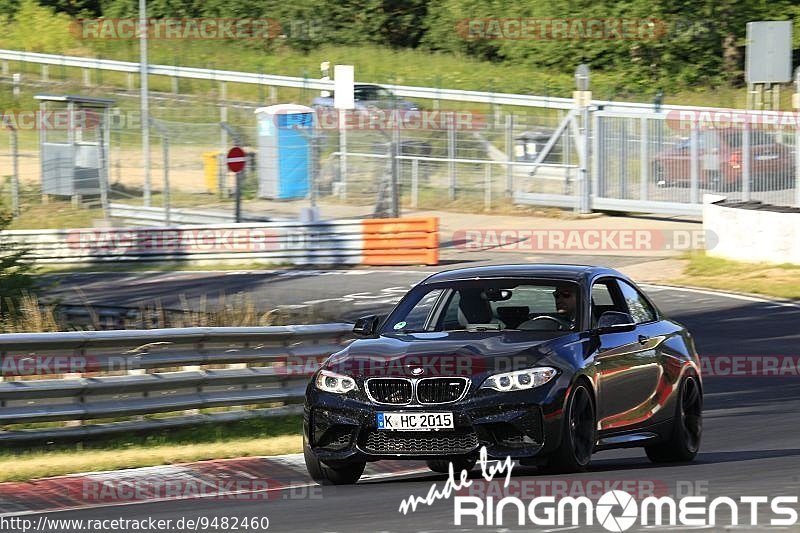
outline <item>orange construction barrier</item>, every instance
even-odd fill
[[[434,217],[424,218],[368,219],[362,222],[363,250],[363,259],[362,264],[375,266],[388,265],[437,265],[439,260],[438,218]]]

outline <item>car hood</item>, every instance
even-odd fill
[[[564,337],[544,339],[532,339],[529,332],[509,331],[505,332],[437,332],[382,335],[379,339],[359,339],[343,350],[333,355],[326,361],[324,368],[339,373],[356,377],[419,377],[454,376],[475,377],[522,368],[528,368],[552,359],[557,344],[562,344]]]

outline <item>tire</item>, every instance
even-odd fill
[[[687,462],[692,461],[698,453],[702,436],[702,397],[698,381],[693,377],[687,377],[682,381],[672,433],[667,441],[657,445],[645,447],[648,458],[655,463],[664,463]]]
[[[567,402],[564,414],[561,444],[558,449],[549,459],[545,468],[548,472],[559,473],[571,473],[585,471],[591,459],[596,443],[596,427],[595,406],[588,388],[582,383],[578,382],[574,387]]]
[[[346,463],[334,467],[321,462],[311,450],[304,440],[304,457],[306,466],[309,474],[314,481],[322,485],[342,485],[355,484],[363,473],[366,465],[365,461]]]
[[[478,458],[474,456],[461,456],[445,459],[432,459],[426,461],[428,468],[434,472],[441,473],[449,473],[449,465],[452,460],[454,473],[457,477],[460,471],[465,470],[469,471],[473,468]]]

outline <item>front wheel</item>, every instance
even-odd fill
[[[569,397],[565,411],[561,443],[557,451],[548,461],[546,470],[561,473],[584,472],[590,461],[596,444],[595,413],[594,404],[590,392],[584,384],[578,383],[574,387]]]
[[[473,468],[477,460],[477,457],[473,456],[462,457],[464,456],[445,459],[432,459],[426,461],[428,468],[434,472],[441,473],[449,473],[449,465],[452,461],[454,474],[457,476],[460,471],[465,470],[469,471]]]
[[[702,434],[702,397],[698,381],[693,377],[687,377],[682,383],[672,433],[668,441],[663,443],[645,448],[648,458],[655,463],[688,462],[695,458],[699,450]]]
[[[335,466],[328,465],[320,461],[310,448],[306,442],[304,442],[304,459],[309,474],[314,481],[322,485],[338,485],[355,484],[362,475],[367,462],[362,461],[347,463]]]

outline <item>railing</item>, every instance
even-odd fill
[[[113,262],[178,262],[255,261],[301,265],[414,265],[421,264],[434,265],[438,263],[438,219],[430,217],[395,219],[332,220],[307,223],[292,221],[250,224],[189,225],[139,228],[102,228],[17,230],[0,232],[0,241],[11,247],[27,249],[26,260],[42,264],[99,264]]]
[[[11,334],[0,335],[0,359],[3,371],[0,380],[0,425],[69,421],[72,426],[0,431],[0,441],[24,441],[189,425],[205,420],[230,420],[291,412],[291,406],[266,404],[295,404],[302,400],[309,377],[325,358],[345,345],[353,329],[349,323],[302,326],[192,328]],[[203,414],[183,411],[232,406],[239,408],[225,412]],[[109,418],[118,420],[99,424],[75,425]],[[152,419],[135,419],[141,415],[158,415]]]
[[[167,217],[164,207],[152,207],[115,203],[111,203],[109,207],[109,217],[118,218],[137,225],[158,223],[159,224],[165,223]],[[222,224],[235,222],[235,213],[205,209],[175,208],[170,208],[170,222],[177,224]],[[242,222],[268,222],[274,218],[262,216],[242,215]]]
[[[570,98],[547,97],[527,95],[395,85],[383,85],[401,97],[405,97],[527,107],[541,107],[557,109],[575,109],[575,101]],[[318,90],[333,90],[335,85],[332,81],[244,72],[153,64],[148,64],[148,74],[223,82],[228,82]],[[0,60],[9,61],[19,61],[39,64],[134,73],[139,73],[140,63],[50,54],[46,54],[0,49]],[[652,104],[619,102],[593,100],[592,104],[610,110],[652,110]],[[698,110],[703,109],[715,109],[690,106],[670,106],[664,105],[662,111],[686,109]]]

